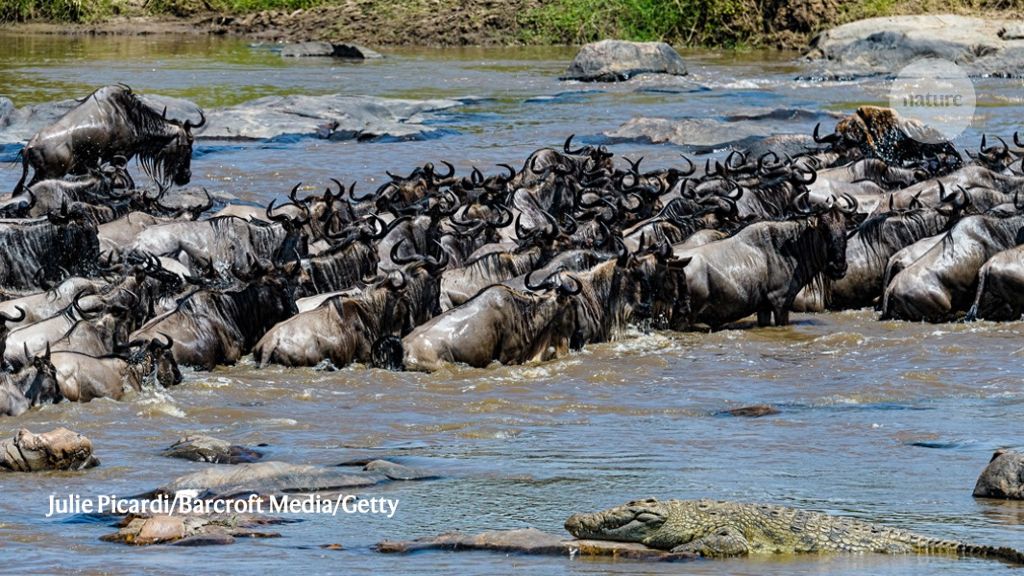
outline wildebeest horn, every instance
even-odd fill
[[[640,163],[643,161],[644,157],[641,157],[635,161],[633,161],[628,158],[623,158],[630,166],[630,171],[637,176],[640,176],[639,167]]]
[[[796,196],[793,201],[794,208],[801,214],[811,214],[811,209],[809,205],[809,199],[810,191],[804,191]]]
[[[746,155],[736,150],[732,150],[726,158],[725,161],[726,166],[731,169],[734,170],[743,166],[746,162]],[[740,161],[737,163],[733,162],[734,156],[739,157]]]
[[[197,124],[192,124],[190,120],[186,120],[184,126],[187,132],[193,129],[200,128],[204,126],[206,122],[205,116],[202,110],[200,110],[200,120]]]
[[[13,316],[11,316],[4,312],[0,312],[0,323],[5,322],[20,322],[24,320],[26,316],[26,312],[23,308],[19,306],[15,306],[14,309],[20,312],[21,316],[17,318]]]
[[[815,126],[813,133],[813,138],[816,143],[821,144],[833,144],[837,143],[840,139],[839,135],[835,133],[822,137],[819,136],[820,122]]]
[[[794,169],[795,174],[792,177],[795,182],[805,185],[809,185],[815,182],[817,177],[817,172],[813,169],[809,167],[805,168],[798,167]],[[801,175],[803,176],[796,176]]]
[[[166,340],[166,344],[159,344],[154,338],[153,343],[159,347],[165,350],[171,350],[173,346],[174,342],[173,338],[165,333],[159,332],[158,334]]]
[[[408,257],[400,257],[398,253],[401,245],[405,243],[407,239],[403,238],[392,245],[389,255],[392,261],[396,264],[403,265],[418,261],[420,259],[416,256]]]
[[[567,282],[559,282],[558,291],[565,296],[574,296],[582,292],[582,283],[575,277],[569,274],[559,275],[567,280],[571,280],[575,287],[576,288],[567,288]]]
[[[576,134],[570,134],[566,140],[563,145],[563,150],[566,154],[573,155],[577,155],[585,151],[586,147],[580,148],[576,150],[572,150],[571,147],[572,140]]]
[[[691,175],[695,172],[696,168],[693,162],[684,154],[680,154],[681,158],[686,161],[688,168],[685,170],[680,171],[680,174],[685,177]]]
[[[497,164],[497,166],[505,168],[509,173],[508,177],[503,177],[499,176],[499,178],[508,181],[514,179],[518,172],[511,166],[507,164],[501,163],[503,164]]]
[[[853,196],[848,193],[844,193],[840,196],[847,204],[847,206],[837,205],[837,209],[841,212],[847,215],[851,215],[856,213],[858,206],[858,202]]]

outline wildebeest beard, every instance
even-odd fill
[[[823,294],[826,304],[830,301],[831,289],[831,281],[841,279],[846,273],[846,250],[847,238],[845,228],[845,218],[832,212],[821,214],[795,220],[800,226],[799,232],[783,246],[784,252],[794,257],[797,264],[794,276],[797,282]]]
[[[176,185],[183,186],[189,183],[191,177],[190,164],[193,140],[190,130],[166,119],[163,115],[158,113],[132,93],[120,92],[119,99],[131,126],[147,143],[138,153],[138,162],[144,172],[152,178],[159,186],[166,187],[172,182]]]

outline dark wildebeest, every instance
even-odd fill
[[[882,319],[895,319],[936,322],[947,321],[970,307],[976,293],[979,271],[987,260],[999,253],[1024,242],[1024,215],[1005,218],[978,215],[963,218],[929,251],[894,277],[885,292],[882,309]]]
[[[131,335],[131,340],[152,341],[162,337],[173,338],[172,355],[179,364],[211,370],[219,364],[233,364],[246,354],[271,327],[295,314],[294,289],[290,279],[298,265],[293,263],[281,272],[272,272],[246,285],[222,290],[199,290],[182,298],[175,309],[152,319]]]
[[[994,255],[984,264],[979,272],[979,280],[974,303],[966,317],[971,320],[979,318],[990,320],[1017,321],[1024,317],[1024,246],[1017,246]]]
[[[49,359],[50,355],[48,350],[44,355],[33,357],[31,366],[13,374],[0,371],[0,415],[16,416],[26,412],[30,407],[60,402],[62,398],[57,382],[55,370]]]
[[[487,288],[465,303],[438,316],[418,327],[403,339],[406,369],[421,371],[436,371],[446,363],[463,363],[475,367],[485,367],[495,360],[504,364],[519,364],[535,360],[545,361],[568,353],[571,331],[571,298],[580,292],[582,285],[570,277],[557,274],[541,283],[546,291],[539,293],[524,292],[499,284]]]
[[[14,221],[0,221],[0,275],[0,287],[18,289],[44,289],[50,282],[64,277],[66,272],[89,277],[94,270],[99,259],[99,243],[95,224],[78,212],[69,213],[53,214],[46,218]]]
[[[401,359],[390,352],[397,339],[432,317],[437,303],[437,289],[440,264],[430,259],[391,272],[383,279],[359,292],[332,297],[315,309],[301,313],[274,326],[257,344],[253,352],[255,359],[261,367],[271,363],[289,366],[314,366],[327,359],[337,369],[356,362],[383,368],[401,368]]]
[[[809,215],[783,222],[761,222],[750,225],[731,237],[686,251],[676,256],[692,258],[685,268],[691,310],[691,324],[702,323],[714,328],[736,321],[756,312],[759,326],[769,326],[773,317],[776,326],[788,324],[789,311],[798,292],[805,286],[817,280],[822,273],[834,279],[842,278],[846,271],[846,217],[857,209],[855,201],[844,196],[845,208],[833,199],[814,208],[799,206],[802,199],[806,205],[807,192],[796,199],[797,209]]]
[[[66,174],[83,174],[120,156],[128,160],[137,155],[144,171],[160,184],[186,185],[191,179],[190,165],[193,142],[192,129],[200,127],[206,122],[201,112],[198,124],[169,119],[139,98],[127,86],[106,86],[95,91],[54,123],[34,135],[23,150],[23,173],[13,193],[19,194],[24,187],[30,165],[35,170],[28,187],[44,179],[58,178]]]

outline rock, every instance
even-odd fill
[[[464,551],[469,550],[483,550],[507,554],[511,553],[527,555],[599,557],[656,561],[672,561],[694,559],[694,555],[673,553],[649,548],[641,544],[604,541],[566,539],[531,528],[505,531],[490,531],[472,535],[454,532],[408,541],[384,541],[375,545],[375,550],[381,553],[409,553],[430,550]]]
[[[980,476],[973,491],[973,496],[981,498],[995,498],[1024,500],[1024,453],[1007,450],[997,450],[987,466]]]
[[[224,467],[213,467],[180,477],[147,495],[173,495],[180,490],[197,491],[200,498],[226,498],[233,495],[250,494],[268,495],[295,492],[339,491],[347,489],[364,488],[388,481],[384,474],[348,474],[331,467],[289,464],[281,462],[263,462]]]
[[[793,132],[795,125],[802,123],[808,126],[808,133],[815,122],[832,121],[843,116],[829,112],[798,109],[773,109],[766,111],[762,110],[716,118],[692,118],[676,119],[640,117],[631,119],[616,129],[604,134],[614,142],[671,143],[689,147],[700,153],[709,152],[727,147],[740,148],[756,147],[758,142],[767,138]]]
[[[351,59],[379,59],[383,56],[375,51],[356,44],[339,43],[335,44],[323,41],[314,41],[286,45],[281,48],[281,57],[333,57]]]
[[[200,462],[235,464],[255,462],[264,456],[261,452],[241,446],[233,445],[226,441],[203,435],[186,435],[164,451],[163,456],[179,458]]]
[[[316,135],[334,140],[367,140],[385,137],[403,140],[422,139],[438,131],[421,123],[433,113],[460,105],[456,100],[405,100],[358,96],[331,95],[319,96],[292,95],[288,96],[269,96],[224,109],[211,110],[207,114],[208,124],[196,132],[197,137],[228,139],[266,139],[286,135]]]
[[[748,406],[727,410],[718,414],[723,415],[728,415],[736,417],[743,417],[756,418],[771,415],[779,414],[781,412],[776,408],[767,404],[756,405]]]
[[[262,538],[279,537],[280,533],[264,531],[263,526],[286,523],[284,519],[246,513],[234,513],[230,514],[220,514],[176,516],[164,515],[129,515],[123,518],[116,533],[101,536],[100,540],[135,545],[146,545],[169,543],[180,546],[200,546],[233,544],[236,538]]]
[[[100,463],[92,453],[92,444],[86,437],[65,428],[58,428],[49,432],[36,435],[26,429],[21,429],[13,439],[0,442],[0,471],[13,471],[28,472],[58,470],[80,470],[96,466]]]
[[[438,476],[430,473],[385,460],[374,460],[369,462],[364,466],[363,471],[381,474],[392,480],[405,481],[438,479]]]
[[[332,543],[330,544],[326,544],[320,545],[321,550],[322,549],[336,551],[344,550],[343,545],[336,543]]]
[[[584,45],[579,51],[561,79],[565,80],[598,81],[604,82],[623,81],[642,73],[660,73],[674,75],[687,75],[687,69],[681,56],[670,46],[663,42],[631,42],[615,40],[604,40]]]
[[[1020,25],[1014,21],[940,14],[875,18],[857,21],[824,31],[813,39],[807,56],[810,60],[827,62],[829,66],[838,66],[848,70],[864,71],[892,75],[914,60],[925,57],[945,59],[960,65],[969,76],[991,76],[1018,77],[1024,75],[1024,40],[1020,36]]]

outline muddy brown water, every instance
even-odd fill
[[[446,370],[430,375],[350,368],[338,371],[256,369],[250,361],[206,373],[186,371],[183,385],[168,391],[147,390],[122,402],[65,403],[0,421],[0,435],[67,425],[92,439],[103,466],[83,473],[0,475],[0,571],[19,573],[172,573],[291,572],[300,565],[321,574],[489,574],[498,572],[606,574],[992,574],[1012,570],[998,563],[942,557],[855,557],[758,559],[666,565],[443,553],[382,557],[369,549],[378,540],[412,538],[454,529],[472,531],[534,527],[560,534],[566,516],[646,496],[764,501],[847,515],[940,536],[1024,548],[1024,504],[972,499],[973,483],[996,447],[1024,447],[1024,342],[1021,323],[927,324],[880,322],[867,311],[797,316],[790,327],[757,329],[747,324],[714,333],[632,333],[557,361],[536,365]],[[275,53],[237,41],[199,38],[0,37],[0,89],[19,105],[82,95],[96,85],[128,80],[136,89],[192,98],[204,106],[224,105],[267,94],[337,92],[407,97],[480,97],[444,118],[445,135],[422,142],[336,143],[305,139],[268,143],[200,142],[194,168],[196,183],[259,202],[281,195],[298,180],[323,184],[330,176],[359,180],[369,190],[386,169],[407,171],[423,161],[448,159],[461,169],[523,159],[531,149],[560,142],[571,131],[592,142],[633,116],[700,117],[784,107],[848,111],[860,103],[885,101],[881,81],[815,85],[793,82],[792,55],[690,53],[693,78],[666,86],[635,83],[613,87],[558,83],[556,77],[572,54],[564,49],[401,51],[380,63],[283,62]],[[49,494],[134,495],[205,465],[159,457],[159,451],[190,430],[250,445],[266,442],[268,459],[329,465],[360,456],[388,457],[442,474],[441,481],[393,484],[361,493],[400,499],[395,518],[309,515],[279,530],[284,537],[203,549],[131,548],[100,542],[110,519],[75,516],[45,518]],[[982,132],[1009,134],[1019,115],[1019,83],[979,83],[982,117],[963,145]],[[611,150],[655,166],[671,162],[679,147],[616,143]],[[753,419],[720,416],[719,411],[759,403],[773,404],[781,414]],[[13,187],[18,170],[0,168],[0,190]],[[318,548],[330,542],[343,544],[341,552]]]

